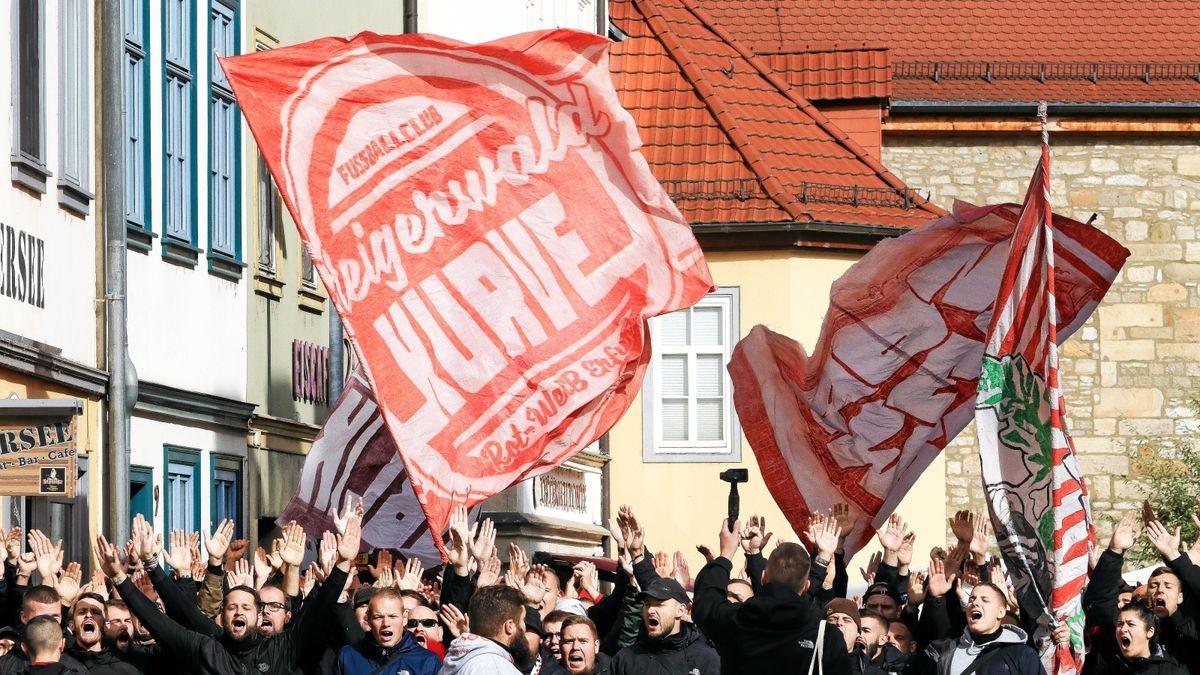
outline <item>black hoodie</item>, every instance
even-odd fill
[[[725,594],[733,563],[724,557],[718,557],[704,567],[696,577],[693,616],[698,627],[715,645],[720,655],[723,675],[806,672],[813,656],[819,627],[823,617],[822,608],[816,600],[807,594],[802,595],[777,583],[765,583],[757,594],[744,603],[731,603]],[[825,673],[848,673],[852,669],[843,635],[835,627],[827,627],[823,644],[823,667]]]
[[[721,671],[721,659],[715,650],[709,646],[701,634],[692,624],[683,622],[678,633],[656,640],[649,637],[644,630],[634,644],[619,651],[612,660],[612,675],[671,675],[681,673],[704,675],[718,675]]]

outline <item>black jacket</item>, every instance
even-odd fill
[[[693,616],[699,629],[714,643],[721,658],[723,675],[807,672],[824,612],[817,601],[808,595],[801,595],[777,583],[765,583],[756,595],[744,603],[736,604],[729,601],[725,593],[733,563],[724,557],[718,557],[703,568],[696,577]],[[831,627],[825,630],[823,667],[826,674],[847,673],[851,667],[845,642],[840,632]]]
[[[974,662],[983,662],[974,670],[975,675],[1047,675],[1037,651],[1027,644],[1027,637],[1023,630],[1005,626],[1006,638],[985,643],[974,658]],[[956,649],[972,643],[970,635],[964,631],[964,635],[957,639],[944,639],[933,642],[926,649],[915,654],[909,661],[909,674],[914,675],[948,675]]]
[[[709,646],[701,634],[692,624],[682,622],[680,633],[657,640],[650,639],[644,632],[634,644],[619,651],[613,659],[611,669],[612,675],[671,675],[675,674],[718,675],[721,671],[721,660],[715,649]]]
[[[19,645],[15,645],[13,649],[0,658],[0,675],[22,675],[31,671],[32,665]],[[84,674],[88,672],[86,668],[70,656],[63,654],[60,659],[60,665],[66,670],[62,672]]]
[[[181,668],[188,668],[198,675],[239,675],[248,672],[264,675],[290,675],[298,667],[304,645],[322,641],[332,620],[332,610],[346,581],[346,572],[336,568],[315,593],[317,599],[310,605],[306,605],[281,634],[265,639],[255,634],[240,642],[235,642],[217,627],[217,637],[183,627],[165,615],[134,586],[131,579],[126,578],[117,588],[131,611],[148,630],[162,649],[176,658]],[[159,589],[165,604],[169,604],[163,590]]]
[[[137,675],[144,672],[131,663],[124,660],[119,654],[109,650],[94,652],[85,651],[75,648],[67,650],[66,654],[84,666],[88,675]]]
[[[1092,674],[1097,675],[1187,675],[1189,671],[1172,659],[1160,655],[1142,659],[1141,658],[1127,661],[1120,657],[1099,659],[1096,663]]]

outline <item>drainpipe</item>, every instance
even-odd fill
[[[418,0],[404,0],[403,5],[403,32],[406,34],[419,33],[418,10]]]
[[[105,364],[109,374],[106,408],[106,440],[104,452],[104,499],[106,503],[104,529],[112,542],[128,541],[130,526],[129,479],[130,414],[137,397],[137,377],[128,355],[126,290],[126,233],[124,191],[124,112],[123,61],[124,43],[120,0],[101,0],[98,21],[100,104],[100,204],[105,233]]]
[[[329,333],[328,404],[331,408],[340,395],[347,375],[344,371],[344,343],[342,322],[333,301],[329,299],[328,303],[330,314]]]

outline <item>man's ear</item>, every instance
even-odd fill
[[[60,640],[60,642],[58,648],[58,652],[61,653],[65,652],[66,641],[65,637]]]
[[[768,569],[764,569],[760,576],[760,582],[764,585],[769,582],[769,574]]]
[[[802,595],[808,591],[810,587],[810,579],[806,578],[801,589],[800,594]]]

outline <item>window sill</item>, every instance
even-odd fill
[[[259,272],[254,275],[255,293],[273,300],[281,300],[283,296],[284,283],[272,275],[260,269]]]
[[[162,246],[162,258],[166,261],[186,267],[193,268],[197,265],[199,258],[199,254],[204,251],[188,243],[163,237]]]
[[[60,180],[58,184],[58,203],[63,209],[85,219],[90,213],[90,205],[95,196],[76,184]]]
[[[739,446],[732,449],[727,447],[721,448],[671,448],[672,452],[663,452],[648,448],[643,452],[643,463],[740,463],[742,459]]]
[[[46,166],[35,160],[23,155],[16,155],[11,158],[12,168],[12,183],[40,196],[47,192],[47,179],[52,175]]]
[[[210,251],[208,255],[208,270],[210,274],[236,283],[240,283],[242,276],[242,270],[246,268],[246,264],[232,257],[222,253]]]
[[[152,250],[153,244],[153,240],[158,236],[153,232],[138,225],[127,221],[127,247],[135,251],[148,254]]]
[[[302,282],[297,294],[300,309],[317,314],[322,314],[325,309],[326,297],[320,293],[313,287]]]

